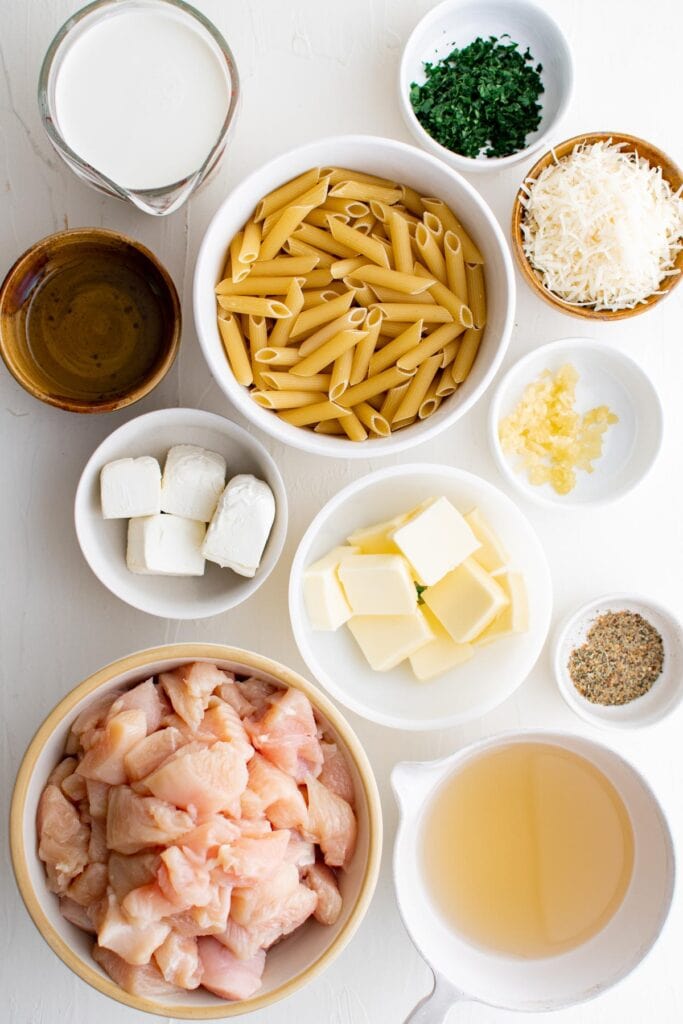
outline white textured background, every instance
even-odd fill
[[[182,352],[170,376],[151,396],[130,410],[91,418],[67,414],[35,402],[0,367],[2,462],[0,673],[3,828],[16,766],[37,725],[66,691],[96,668],[135,649],[177,640],[215,640],[251,647],[304,671],[287,623],[286,588],[290,558],[312,514],[345,483],[379,465],[378,460],[348,464],[298,454],[266,441],[284,473],[290,499],[290,536],[279,567],[251,602],[214,620],[171,623],[138,613],[106,592],[81,558],[73,528],[72,501],[80,470],[97,443],[125,420],[152,409],[181,404],[235,416],[205,367],[193,330],[190,295],[195,253],[212,212],[234,184],[259,164],[289,147],[329,133],[368,132],[410,141],[396,106],[395,83],[401,45],[431,0],[197,0],[197,6],[215,21],[233,48],[242,78],[244,104],[226,160],[212,184],[169,219],[154,220],[85,188],[61,163],[51,149],[39,123],[35,94],[40,61],[56,29],[80,5],[74,0],[0,0],[0,277],[23,249],[50,232],[69,226],[101,225],[127,232],[149,245],[169,268],[184,300],[185,322]],[[592,335],[624,348],[651,373],[666,406],[666,442],[658,465],[643,487],[613,507],[579,515],[525,508],[548,551],[556,593],[555,619],[594,595],[622,588],[652,593],[683,616],[683,491],[681,484],[683,345],[681,335],[682,289],[654,311],[629,323],[593,327],[550,310],[520,283],[516,326],[506,365],[544,341],[571,335]],[[508,703],[470,726],[433,735],[402,735],[349,716],[372,758],[383,794],[386,840],[384,866],[374,903],[356,938],[327,973],[288,1001],[249,1017],[256,1024],[398,1024],[429,987],[429,971],[412,947],[395,910],[389,864],[396,815],[386,778],[397,759],[434,757],[490,733],[520,725],[586,729],[560,701],[545,652],[528,681]],[[641,135],[683,162],[679,84],[683,5],[675,0],[542,0],[563,25],[574,51],[578,86],[561,137],[582,131],[610,129]],[[0,911],[0,1018],[13,1024],[140,1024],[149,1018],[107,1000],[73,976],[43,943],[19,901],[4,841]],[[535,1018],[565,1024],[675,1024],[683,1019],[683,906],[679,899],[657,948],[639,970],[614,990],[583,1007]],[[599,734],[638,764],[656,788],[683,849],[682,710],[646,735]],[[461,465],[501,484],[484,439],[486,396],[476,409],[440,439],[406,457]],[[525,169],[473,178],[506,229],[514,191]],[[464,1003],[450,1013],[449,1024],[495,1024],[523,1017]]]

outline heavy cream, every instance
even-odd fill
[[[80,158],[121,187],[132,190],[157,189],[179,182],[200,169],[219,137],[230,105],[231,90],[227,67],[215,45],[201,27],[170,6],[163,5],[139,7],[126,6],[83,28],[70,44],[62,59],[56,78],[54,100],[57,126],[65,141]]]

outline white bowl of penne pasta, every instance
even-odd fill
[[[435,157],[397,141],[369,136],[341,136],[314,142],[284,154],[252,173],[229,195],[214,215],[200,248],[194,279],[194,313],[199,342],[214,377],[230,401],[248,420],[283,443],[321,456],[364,458],[394,454],[425,441],[451,426],[479,400],[499,368],[510,338],[515,304],[515,282],[508,246],[491,210],[471,185]]]

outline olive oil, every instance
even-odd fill
[[[556,745],[539,742],[517,742],[478,755],[443,782],[425,810],[421,854],[423,872],[430,897],[446,924],[477,946],[515,957],[540,958],[561,954],[586,942],[607,924],[623,901],[633,869],[634,841],[629,815],[619,794],[602,772],[585,758]]]

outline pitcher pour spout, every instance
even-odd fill
[[[443,1024],[449,1011],[454,1004],[466,1000],[465,994],[454,986],[441,974],[434,972],[434,985],[431,993],[421,1000],[405,1020],[403,1024]]]

